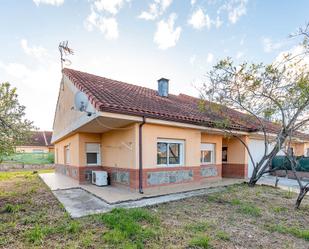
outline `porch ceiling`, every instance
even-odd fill
[[[135,121],[122,119],[107,117],[103,117],[101,116],[94,119],[86,124],[82,126],[77,129],[77,132],[98,133],[102,133],[113,129],[123,127],[131,124]]]

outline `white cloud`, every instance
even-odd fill
[[[191,0],[191,2],[190,2],[192,6],[195,5],[196,1],[197,0]]]
[[[207,63],[212,63],[214,58],[214,55],[212,53],[208,53],[207,57],[206,61],[207,59]]]
[[[247,6],[248,0],[228,0],[224,5],[220,7],[219,12],[220,14],[221,10],[223,10],[227,11],[229,21],[233,24],[234,24],[238,21],[240,17],[246,15],[247,11]]]
[[[213,21],[214,24],[216,28],[220,28],[222,26],[223,22],[219,16],[218,16],[217,15],[216,20]]]
[[[59,6],[63,4],[64,2],[64,0],[33,0],[33,1],[38,7],[41,4],[51,5],[55,6]]]
[[[286,43],[283,41],[274,42],[269,38],[262,38],[262,42],[263,46],[265,52],[269,53],[275,51],[273,50],[277,50],[283,47]]]
[[[175,46],[180,37],[181,31],[182,30],[179,26],[175,28],[174,29],[175,20],[178,16],[174,13],[172,13],[169,17],[167,21],[162,20],[157,23],[157,29],[154,35],[154,42],[158,45],[159,49],[166,49]]]
[[[244,56],[244,53],[242,51],[238,51],[236,55],[236,58],[239,59]]]
[[[188,22],[193,28],[197,29],[201,29],[206,26],[209,30],[211,27],[211,22],[210,18],[207,13],[206,15],[204,12],[201,8],[199,8],[194,12],[188,21]]]
[[[309,55],[306,51],[302,45],[295,45],[295,46],[288,50],[280,52],[276,58],[275,58],[274,62],[275,66],[277,63],[287,66],[289,65],[293,67],[296,64],[298,68],[302,66],[309,66]],[[287,60],[287,57],[291,56],[289,57],[293,59]],[[282,61],[288,61],[286,63],[282,63]]]
[[[146,20],[154,20],[156,19],[164,13],[168,7],[172,4],[173,0],[153,0],[155,1],[150,4],[149,3],[148,10],[146,11],[142,11],[138,18]]]
[[[40,59],[41,51],[45,52],[42,54],[49,55],[44,59],[44,63],[38,62],[37,60],[33,61],[31,60],[25,64],[13,61],[9,62],[0,61],[0,73],[5,80],[11,83],[12,86],[17,88],[18,99],[21,104],[26,106],[26,116],[29,120],[34,121],[34,125],[46,130],[47,129],[51,129],[52,121],[57,99],[57,94],[61,77],[60,64],[59,59],[51,56],[46,48],[41,47],[37,50],[34,46],[29,46],[27,40],[23,39],[21,42],[21,47],[27,56],[36,59]]]
[[[26,54],[38,59],[42,59],[44,57],[48,56],[48,53],[46,49],[41,46],[35,46],[29,47],[28,45],[28,41],[26,39],[22,39],[20,42],[21,46],[23,50]]]
[[[189,60],[189,63],[193,66],[195,64],[196,60],[196,55],[192,55]]]
[[[122,7],[125,1],[123,0],[96,0],[94,3],[95,6],[98,11],[105,11],[110,13],[111,14],[116,15],[118,12]]]
[[[91,32],[94,28],[98,28],[103,34],[106,39],[111,40],[117,39],[119,37],[118,24],[118,23],[115,17],[107,17],[99,15],[99,14],[92,9],[90,14],[87,18],[85,23],[86,29]]]

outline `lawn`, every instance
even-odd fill
[[[127,210],[123,209],[114,209],[111,213],[94,215],[74,220],[70,218],[61,205],[37,175],[31,172],[7,173],[0,173],[0,248],[133,248],[271,248],[304,248],[309,249],[309,198],[305,199],[301,210],[294,211],[293,206],[295,194],[268,187],[260,187],[250,188],[245,185],[238,185],[227,188],[225,192],[162,204],[153,207]]]
[[[6,163],[10,163],[33,164],[53,164],[54,162],[54,154],[52,153],[16,153],[14,154],[13,154],[4,158],[3,162]]]

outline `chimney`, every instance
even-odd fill
[[[158,95],[162,97],[168,97],[169,91],[169,80],[165,78],[162,78],[158,80]]]

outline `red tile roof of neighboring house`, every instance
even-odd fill
[[[210,127],[216,127],[218,123],[229,118],[232,129],[251,132],[260,130],[260,126],[254,118],[248,115],[224,106],[220,106],[219,111],[212,111],[211,107],[213,103],[205,101],[205,108],[200,109],[201,100],[184,94],[175,95],[171,94],[167,97],[162,97],[158,95],[156,90],[151,89],[110,79],[66,68],[62,71],[73,83],[76,87],[87,95],[90,102],[94,105],[97,110],[102,111],[141,116],[185,123],[188,123]],[[278,126],[273,123],[265,121],[265,123],[269,132],[278,130]]]
[[[50,131],[33,131],[33,134],[30,140],[24,144],[22,145],[25,146],[52,146],[51,141],[52,136],[52,132]]]

